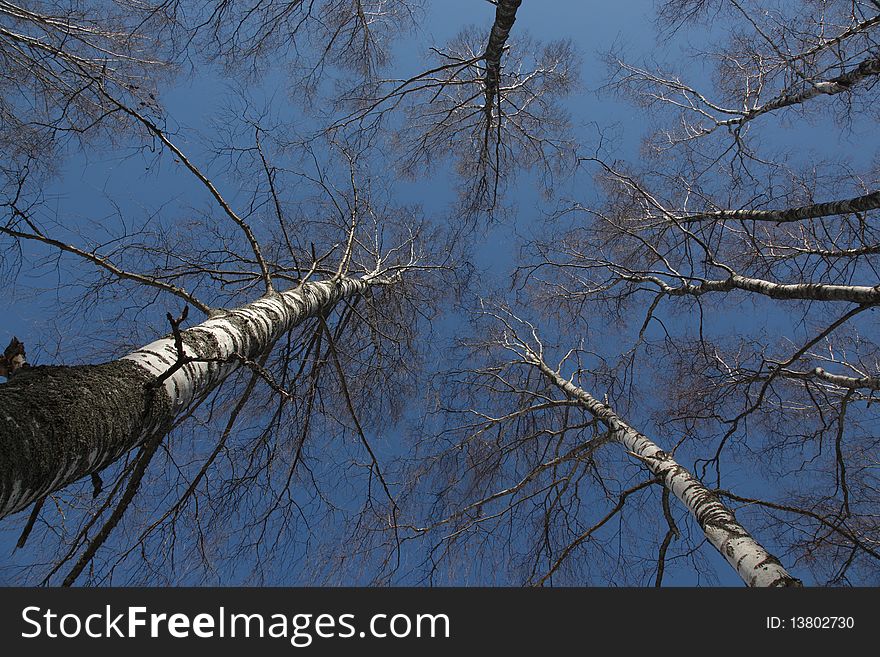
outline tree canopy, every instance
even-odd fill
[[[876,585],[880,560],[878,449],[880,190],[876,129],[880,70],[880,4],[875,0],[643,0],[612,8],[601,3],[463,0],[441,4],[407,0],[42,1],[0,2],[0,254],[0,286],[7,301],[0,339],[12,341],[0,360],[0,536],[14,556],[0,570],[2,582],[31,584],[483,584],[584,585],[745,584],[753,586]]]

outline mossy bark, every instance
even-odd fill
[[[146,387],[151,376],[134,362],[120,360],[99,365],[35,367],[20,371],[0,388],[0,516],[18,511],[56,489],[90,473],[99,471],[139,444],[144,436],[164,428],[170,404],[164,389]]]
[[[343,277],[331,280],[311,282],[282,293],[273,293],[181,332],[182,354],[172,335],[161,338],[116,361],[94,366],[36,367],[18,372],[5,384],[0,384],[0,519],[87,475],[101,470],[127,452],[163,432],[197,399],[210,392],[245,360],[251,360],[268,351],[280,336],[301,322],[326,312],[342,299],[365,293],[372,284],[387,284],[366,278]]]

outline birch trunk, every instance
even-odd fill
[[[516,18],[516,13],[523,0],[497,0],[496,15],[490,34],[486,50],[484,54],[486,66],[486,87],[485,94],[486,100],[484,110],[491,124],[492,113],[495,100],[498,94],[500,82],[501,59],[505,45]]]
[[[771,587],[800,586],[800,581],[789,575],[777,559],[763,548],[736,519],[733,513],[719,501],[718,497],[651,440],[628,425],[608,406],[600,402],[552,369],[536,354],[529,350],[526,354],[527,360],[541,371],[544,376],[571,399],[578,401],[585,409],[609,428],[613,438],[643,462],[663,483],[666,488],[684,505],[699,524],[708,540],[734,568],[743,581],[750,587]]]
[[[880,189],[868,194],[853,198],[809,205],[793,208],[774,210],[723,210],[703,213],[680,218],[679,221],[687,223],[699,222],[709,220],[731,220],[788,223],[809,219],[864,212],[880,209]]]
[[[212,318],[181,333],[185,355],[198,360],[182,366],[157,386],[156,381],[179,360],[173,335],[159,339],[118,360],[98,365],[76,366],[43,366],[22,370],[0,387],[0,519],[91,473],[98,472],[150,438],[160,436],[198,398],[211,391],[240,365],[238,358],[253,359],[268,350],[276,339],[303,321],[333,307],[338,301],[364,293],[371,285],[383,284],[372,279],[343,277],[336,280],[307,283],[298,288],[268,296]]]
[[[689,283],[678,287],[672,286],[656,276],[633,274],[622,274],[621,278],[633,282],[651,282],[658,286],[659,290],[666,295],[677,297],[691,296],[698,297],[711,292],[727,292],[739,290],[755,293],[777,299],[788,300],[847,301],[859,304],[880,304],[880,286],[826,284],[820,283],[799,283],[793,284],[779,283],[733,274],[725,279],[701,281],[698,285]]]

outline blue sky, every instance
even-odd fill
[[[643,58],[679,60],[687,40],[705,38],[706,34],[681,34],[659,44],[653,24],[653,0],[630,0],[618,3],[592,2],[539,2],[525,0],[518,14],[514,36],[526,31],[539,40],[572,38],[582,58],[583,87],[565,101],[578,137],[587,147],[595,141],[597,124],[613,137],[613,152],[621,158],[635,158],[647,124],[643,111],[607,94],[596,94],[607,74],[599,56],[614,46],[638,61]],[[94,239],[94,222],[106,224],[110,235],[123,223],[135,228],[152,216],[170,217],[169,221],[183,220],[189,210],[207,207],[208,197],[171,157],[125,147],[118,149],[90,149],[69,155],[58,179],[44,190],[43,218],[56,220],[72,237],[84,230]],[[26,342],[33,364],[99,362],[105,355],[118,354],[141,339],[168,331],[164,318],[167,307],[159,303],[147,313],[139,334],[118,334],[116,315],[127,299],[117,298],[110,307],[99,303],[89,308],[85,317],[77,309],[58,314],[83,288],[67,285],[88,278],[91,272],[68,257],[59,266],[41,250],[26,246],[26,263],[6,289],[13,302],[7,305],[0,323],[0,337],[14,334]],[[212,135],[223,109],[237,92],[221,72],[205,68],[184,79],[162,94],[177,144],[214,177],[224,194],[234,200],[249,183],[226,173],[218,162],[210,162],[203,140]],[[517,209],[510,218],[477,231],[486,248],[477,247],[474,260],[487,294],[507,285],[521,239],[539,234],[547,216],[556,207],[543,201],[526,173],[521,174],[506,201]],[[424,26],[394,49],[394,74],[403,76],[421,69],[426,44],[442,43],[471,23],[488,30],[495,10],[491,3],[474,0],[452,0],[430,4]],[[797,153],[806,160],[835,154],[841,149],[852,149],[858,164],[868,162],[872,148],[855,148],[877,138],[867,123],[857,122],[843,135],[817,120],[810,127],[810,147]],[[429,181],[401,182],[396,186],[398,200],[419,202],[427,215],[444,216],[454,199],[447,184],[449,171],[440,171]],[[285,109],[279,111],[307,131],[309,123],[295,103],[286,101],[284,73],[275,70],[248,90],[253,98],[272,98]],[[771,119],[755,131],[764,142],[797,151],[804,140],[800,123]],[[737,315],[745,331],[776,331],[775,323],[785,327],[787,319],[758,304]],[[559,196],[589,202],[596,196],[589,169],[560,184]],[[738,585],[738,578],[709,546],[702,548],[722,585]],[[4,527],[0,553],[10,554],[22,520]],[[684,568],[673,568],[667,583],[686,585],[703,583]],[[747,466],[732,470],[731,481],[748,484],[751,472]],[[448,337],[465,326],[447,318],[440,333]],[[689,66],[696,80],[708,78],[697,61]],[[606,336],[602,349],[613,353],[617,336]],[[16,553],[10,563],[23,564],[33,555]],[[403,440],[403,431],[389,439]],[[493,573],[486,572],[485,581],[492,581]],[[769,492],[751,489],[750,494]]]

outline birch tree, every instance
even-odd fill
[[[127,2],[49,3],[40,2],[18,3],[4,1],[0,6],[0,59],[4,73],[0,77],[0,147],[4,152],[3,185],[14,188],[35,179],[41,171],[57,172],[57,159],[70,142],[87,142],[99,136],[113,136],[131,125],[104,99],[102,87],[132,106],[154,102],[159,82],[167,80],[173,71],[173,55],[158,37],[159,21],[133,10]]]
[[[653,410],[658,429],[682,435],[705,453],[694,458],[695,475],[722,497],[765,510],[764,526],[785,546],[786,562],[810,568],[819,581],[834,583],[867,581],[876,570],[873,458],[876,420],[877,336],[873,318],[878,301],[876,213],[878,209],[876,154],[854,151],[852,160],[839,147],[826,162],[763,146],[769,130],[800,135],[796,143],[808,144],[816,122],[841,139],[874,115],[877,5],[870,2],[770,6],[733,1],[714,3],[667,3],[666,9],[686,12],[690,20],[701,20],[709,5],[740,23],[724,49],[702,54],[715,65],[715,88],[686,81],[687,76],[611,58],[611,89],[634,99],[655,117],[642,162],[630,163],[597,152],[580,160],[593,171],[601,194],[595,202],[574,201],[557,216],[557,231],[533,244],[532,261],[519,270],[521,284],[544,310],[559,309],[595,335],[598,313],[621,330],[619,355],[608,354],[606,390],[612,399],[630,399],[651,384],[667,399]],[[755,489],[774,490],[770,496],[737,494],[724,486],[732,463],[749,463]]]
[[[375,130],[385,121],[393,131],[390,140],[398,156],[399,171],[408,178],[429,175],[438,165],[451,160],[459,181],[460,204],[456,213],[473,222],[503,209],[503,190],[519,170],[532,172],[543,190],[552,190],[555,180],[573,160],[574,149],[570,119],[561,101],[578,86],[578,55],[570,40],[559,40],[544,44],[528,37],[524,28],[516,35],[516,17],[522,0],[501,0],[495,3],[495,15],[490,27],[472,26],[461,31],[453,40],[441,47],[432,46],[424,71],[405,78],[375,78],[357,86],[343,97],[342,106],[348,110],[332,124],[335,129]]]
[[[538,585],[568,580],[566,573],[578,572],[577,581],[603,583],[603,563],[616,540],[625,541],[628,550],[611,561],[617,583],[645,583],[647,558],[638,546],[651,543],[657,524],[650,519],[651,509],[667,523],[664,539],[656,545],[652,578],[658,587],[663,582],[670,542],[683,536],[669,504],[673,496],[699,528],[702,540],[715,547],[748,587],[797,586],[801,584],[749,533],[723,501],[657,443],[628,424],[614,409],[576,383],[581,376],[601,381],[596,372],[584,367],[590,352],[571,348],[556,366],[549,365],[536,327],[513,314],[509,309],[485,305],[477,322],[487,337],[467,340],[468,363],[483,362],[483,367],[455,371],[440,384],[453,392],[441,396],[441,444],[445,447],[416,466],[415,480],[429,479],[428,487],[441,492],[427,512],[428,523],[409,529],[433,545],[429,559],[434,568],[463,551],[474,558],[499,549],[499,542],[520,553],[517,569],[528,574],[527,583]],[[605,457],[615,444],[622,453]],[[661,488],[661,495],[651,495],[650,488]],[[619,457],[624,454],[631,462],[625,466]],[[510,534],[519,536],[511,546]]]
[[[176,500],[154,508],[146,525],[134,521],[134,549],[142,550],[148,571],[154,558],[165,563],[170,578],[178,561],[166,551],[146,552],[146,544],[163,544],[162,534],[181,534],[193,509],[220,503],[207,490],[221,484],[223,521],[202,529],[204,508],[194,515],[199,536],[228,525],[237,497],[242,504],[260,499],[261,510],[249,521],[283,531],[281,520],[298,507],[291,483],[300,479],[313,434],[335,425],[334,433],[353,444],[338,452],[335,468],[346,468],[343,452],[365,450],[368,476],[363,512],[394,513],[394,500],[366,432],[371,417],[393,417],[395,403],[375,381],[387,383],[412,375],[414,313],[428,313],[432,303],[420,299],[416,280],[435,265],[424,261],[418,212],[375,203],[364,161],[356,145],[330,144],[328,155],[305,152],[312,169],[288,170],[271,163],[288,145],[253,118],[248,122],[249,142],[234,147],[237,166],[261,173],[239,212],[213,181],[161,126],[158,117],[115,100],[108,92],[105,97],[163,146],[164,153],[198,184],[214,207],[203,218],[178,228],[203,234],[184,243],[174,233],[174,223],[152,216],[142,230],[126,235],[128,218],[120,217],[120,233],[107,243],[76,244],[64,226],[46,219],[40,207],[10,198],[0,233],[19,245],[32,244],[81,260],[102,274],[96,290],[161,296],[175,311],[167,313],[166,335],[99,365],[18,365],[5,371],[10,381],[0,386],[4,419],[2,433],[2,514],[13,514],[36,502],[19,543],[23,545],[38,518],[64,536],[58,560],[45,576],[47,582],[73,584],[84,572],[100,580],[112,576],[113,565],[94,573],[92,561],[138,496],[149,467],[161,479],[170,475]],[[216,412],[228,414],[213,447],[169,447],[169,443],[205,407],[209,425]],[[239,445],[234,427],[253,404],[268,414],[263,432],[244,431]],[[80,515],[78,497],[54,494],[89,475],[94,502]],[[296,207],[285,194],[285,187],[304,195]],[[190,311],[201,313],[205,319],[185,328]],[[115,548],[109,559],[126,559],[125,549]],[[341,187],[330,175],[346,175]],[[229,229],[218,226],[217,211]],[[252,568],[270,569],[268,560]],[[264,485],[278,490],[247,490]]]
[[[247,531],[296,535],[305,504],[342,514],[336,495],[364,513],[394,514],[394,500],[367,433],[399,414],[403,397],[386,395],[387,386],[411,376],[417,367],[413,335],[440,295],[423,296],[423,234],[431,232],[416,209],[375,201],[388,190],[373,191],[365,151],[356,139],[304,140],[242,99],[245,114],[225,117],[229,140],[211,154],[249,183],[242,199],[226,196],[209,169],[181,147],[159,91],[175,72],[218,64],[255,84],[276,53],[284,56],[293,75],[291,96],[308,97],[342,70],[367,79],[385,63],[389,40],[413,23],[417,2],[234,2],[219,3],[84,3],[0,7],[0,53],[8,64],[0,104],[4,118],[1,138],[11,158],[4,170],[3,271],[13,277],[36,254],[54,252],[95,268],[81,298],[80,309],[117,309],[116,326],[132,326],[132,336],[113,338],[112,359],[100,365],[47,365],[19,363],[25,351],[3,362],[4,435],[2,513],[9,516],[34,504],[18,543],[23,547],[36,526],[57,536],[57,561],[41,575],[46,583],[110,581],[114,568],[134,551],[141,553],[143,577],[174,578],[175,567],[214,569],[205,547],[227,531],[240,536],[239,553],[259,581],[272,567],[270,540],[253,549]],[[148,166],[178,168],[213,206],[180,221],[164,209],[142,219],[127,209],[93,224],[86,236],[47,211],[41,189],[71,147],[120,146],[149,157]],[[191,424],[211,424],[221,412],[229,415],[213,447],[170,445]],[[315,435],[325,431],[336,442],[335,459],[310,456]],[[320,483],[310,464],[314,458],[324,470],[346,473],[346,486]],[[163,548],[187,531],[194,533],[193,548],[182,558]],[[179,497],[168,505],[150,506],[157,479]],[[265,427],[240,431],[243,417],[263,411]],[[229,513],[254,504],[237,528]],[[366,471],[365,486],[356,485],[358,471]],[[147,512],[147,523],[126,520]],[[142,348],[134,339],[152,333]],[[96,570],[96,553],[108,560]]]
[[[196,399],[206,396],[242,363],[255,363],[282,335],[308,319],[316,319],[344,300],[350,300],[377,285],[393,285],[394,279],[377,270],[360,277],[341,276],[322,281],[304,283],[296,288],[273,294],[231,311],[218,313],[201,324],[153,342],[117,360],[102,365],[24,368],[2,388],[3,430],[2,485],[2,516],[14,513],[81,478],[99,472],[131,449],[160,440],[178,416],[186,412]]]

